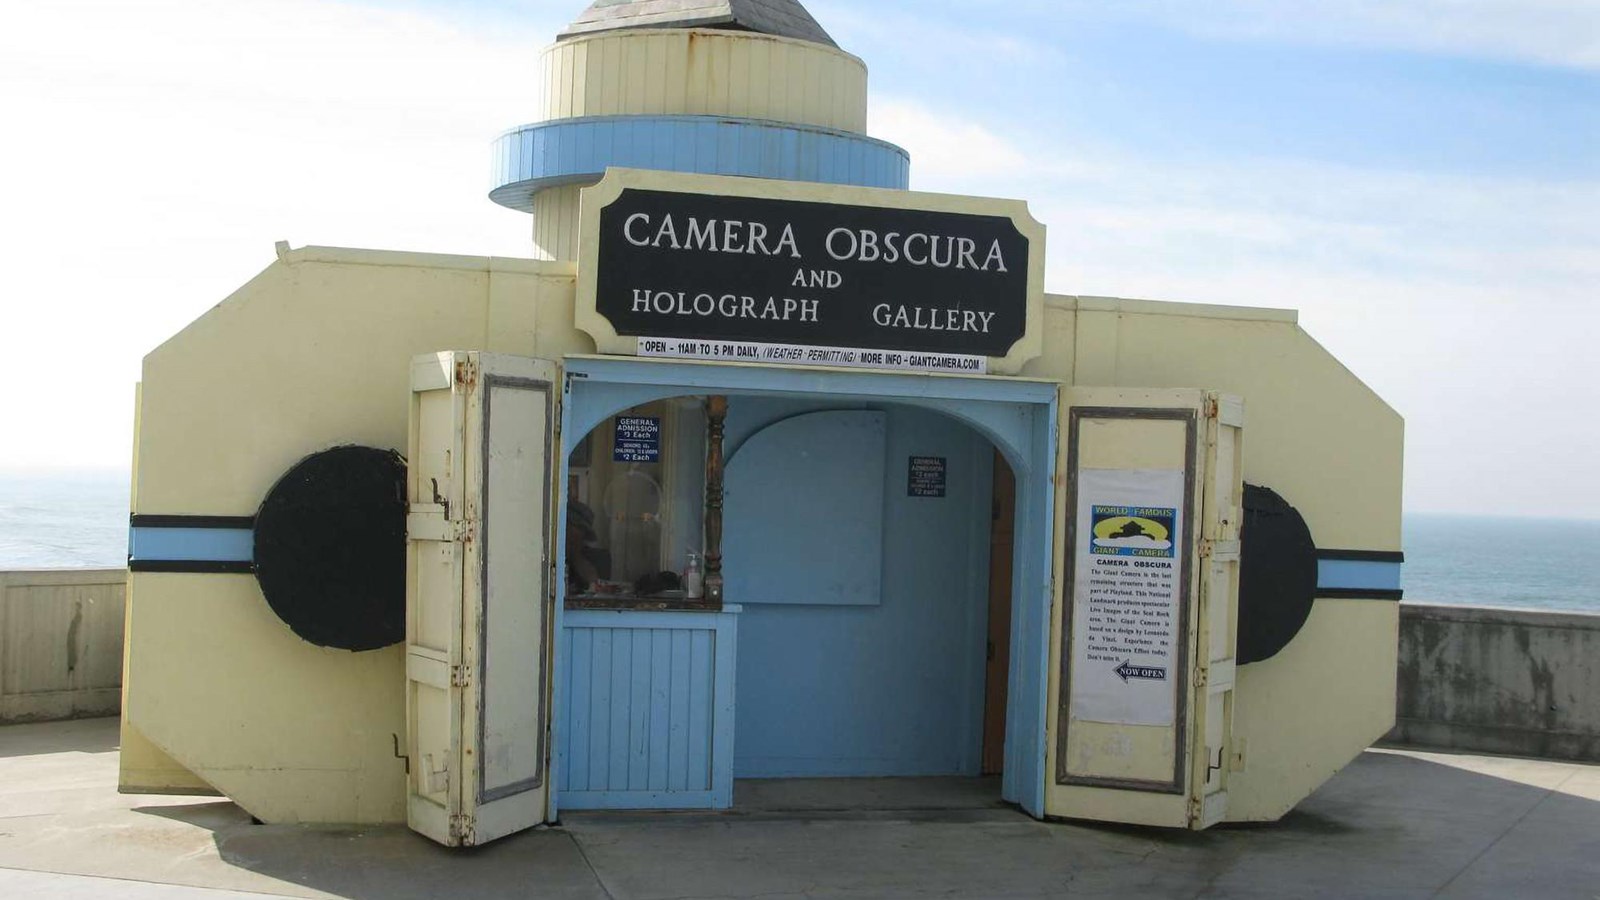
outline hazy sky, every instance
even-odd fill
[[[1094,0],[816,0],[807,5],[844,48],[863,56],[871,69],[871,132],[911,151],[914,189],[1021,197],[1050,228],[1047,286],[1057,292],[1298,308],[1304,327],[1407,418],[1407,509],[1600,518],[1600,0]],[[126,466],[139,358],[269,264],[275,242],[527,256],[529,219],[488,202],[489,144],[498,132],[532,118],[537,52],[585,2],[341,3],[324,0],[193,0],[93,2],[0,0],[6,26],[0,33],[0,230],[7,270],[0,284],[0,466]]]

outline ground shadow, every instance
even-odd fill
[[[511,836],[479,848],[447,849],[401,826],[341,827],[256,824],[248,813],[228,800],[186,805],[139,807],[134,811],[183,822],[212,832],[213,841],[222,862],[260,875],[353,900],[404,900],[445,897],[502,898],[602,898],[606,896],[571,836],[558,829],[540,829]]]
[[[859,808],[690,817],[643,813],[573,815],[566,828],[531,831],[471,850],[447,850],[401,827],[335,828],[254,825],[231,804],[215,802],[140,810],[209,828],[226,864],[352,900],[449,896],[500,897],[606,897],[600,878],[619,895],[665,897],[702,893],[712,886],[733,897],[760,887],[864,897],[891,883],[897,892],[976,896],[1052,892],[1066,885],[1090,895],[1163,897],[1574,896],[1600,883],[1600,801],[1548,788],[1572,773],[1593,778],[1593,767],[1533,763],[1515,772],[1515,760],[1500,775],[1481,772],[1482,758],[1463,758],[1463,764],[1389,753],[1366,753],[1278,822],[1220,827],[1203,833],[1074,822],[1040,824],[1019,815],[1004,824],[948,801],[863,820]]]

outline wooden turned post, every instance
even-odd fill
[[[707,604],[719,609],[723,604],[722,550],[721,546],[723,527],[723,447],[724,423],[727,411],[727,397],[722,395],[711,395],[706,400],[707,429],[705,525],[704,570],[704,591]]]

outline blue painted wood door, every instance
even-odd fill
[[[841,470],[855,465],[882,474],[869,495],[882,506],[872,559],[864,561],[881,582],[881,598],[874,605],[843,605],[820,595],[817,602],[762,603],[760,590],[738,599],[742,604],[737,690],[739,716],[735,744],[735,774],[740,777],[977,775],[980,752],[992,448],[982,436],[952,419],[929,411],[890,405],[879,407],[887,438],[880,445],[841,444],[829,415],[803,415],[818,404],[744,397],[730,407],[727,432],[739,458],[775,421],[783,433],[784,459],[810,451],[842,471],[808,474],[801,485],[817,504],[848,510],[860,503],[859,473]],[[838,561],[860,564],[860,522],[803,523],[803,534],[783,515],[780,497],[794,492],[794,471],[772,471],[743,485],[746,496],[728,507],[727,530],[748,544],[777,548],[805,548],[793,571],[804,582],[808,568],[823,573]],[[945,497],[910,496],[908,467],[913,456],[946,460]]]

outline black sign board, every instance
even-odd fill
[[[660,462],[660,451],[661,421],[659,417],[618,416],[615,421],[613,462]]]
[[[1010,217],[628,188],[600,211],[595,309],[621,335],[649,338],[685,338],[1004,357],[1025,332],[1029,292],[1029,242]]]
[[[911,456],[909,460],[908,473],[908,497],[921,497],[942,498],[946,496],[946,457]]]

